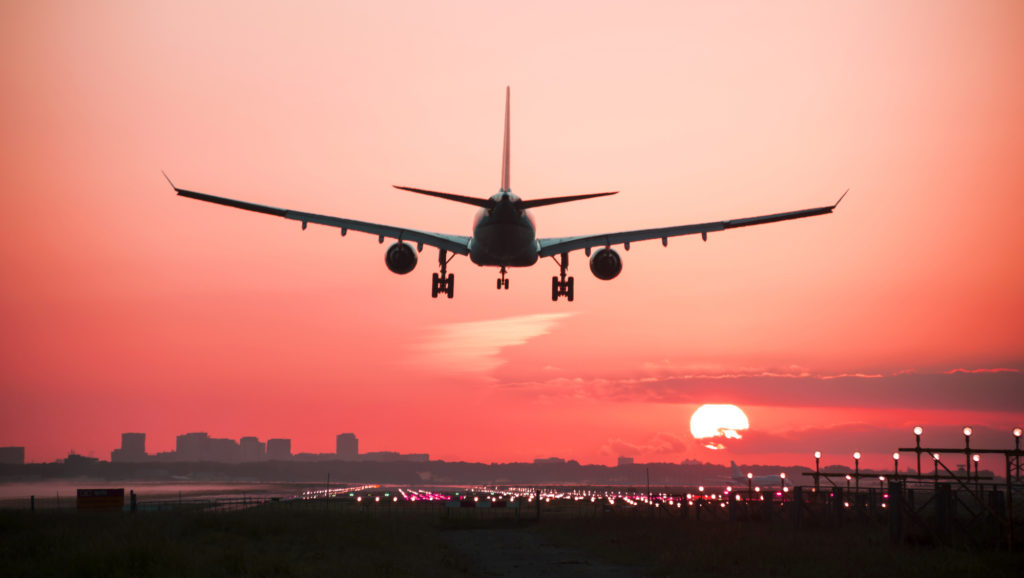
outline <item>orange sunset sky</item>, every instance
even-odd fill
[[[428,452],[435,459],[504,462],[554,456],[612,465],[621,454],[639,460],[809,464],[817,448],[834,464],[859,449],[867,466],[886,466],[895,447],[913,444],[912,425],[924,425],[926,443],[957,443],[962,425],[975,425],[979,445],[1009,446],[1009,429],[1024,422],[1024,93],[1024,4],[1015,0],[803,2],[5,2],[0,5],[0,189],[3,199],[0,258],[0,445],[25,445],[27,461],[51,461],[74,451],[107,459],[125,431],[145,431],[149,452],[173,450],[175,434],[204,430],[217,437],[291,437],[294,452],[333,452],[335,434],[355,431],[364,451]],[[458,256],[449,267],[458,280],[455,300],[429,298],[437,250],[425,248],[416,271],[402,277],[388,272],[376,238],[222,207],[176,197],[160,170],[184,188],[294,209],[468,236],[475,208],[391,189],[393,183],[484,197],[499,189],[505,85],[512,91],[512,190],[524,199],[619,189],[618,196],[534,209],[539,236],[565,236],[743,217],[832,204],[847,187],[852,190],[833,215],[689,237],[633,244],[618,278],[607,283],[591,276],[582,251],[571,255],[576,302],[550,301],[551,259],[510,273],[510,291],[495,291],[496,272]],[[706,450],[689,435],[689,416],[702,403],[733,403],[747,411],[751,430],[725,450]]]

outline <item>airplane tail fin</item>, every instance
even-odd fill
[[[500,193],[511,193],[510,186],[510,87],[506,86],[506,100],[503,147],[501,186]],[[394,185],[395,188],[420,194],[432,196],[489,209],[494,207],[498,202],[491,199],[483,199],[455,194]],[[521,210],[537,207],[617,194],[618,191],[528,200],[517,200],[516,205]]]
[[[505,118],[503,147],[502,170],[502,179],[500,192],[505,193],[511,192],[510,189],[510,87],[506,86],[506,97]]]

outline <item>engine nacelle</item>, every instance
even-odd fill
[[[412,271],[415,267],[418,260],[416,252],[413,247],[406,243],[402,242],[396,242],[387,249],[385,258],[386,264],[389,270],[397,274],[406,274]]]
[[[618,276],[622,269],[622,262],[620,256],[613,250],[609,248],[605,248],[599,250],[593,254],[590,260],[590,268],[595,277],[602,280],[610,280]]]

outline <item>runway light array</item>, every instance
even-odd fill
[[[738,488],[730,485],[677,488],[670,490],[647,491],[641,487],[628,488],[595,486],[577,487],[496,486],[422,487],[404,487],[370,484],[365,485],[309,489],[292,498],[308,500],[330,498],[332,503],[349,503],[365,509],[400,507],[404,504],[421,504],[426,508],[431,501],[449,508],[517,508],[535,507],[538,500],[547,508],[567,507],[603,509],[679,509],[685,507],[707,507],[724,508],[731,502],[739,503],[754,502],[782,504],[790,500],[790,488],[784,485],[756,486]],[[779,480],[787,480],[780,474]]]

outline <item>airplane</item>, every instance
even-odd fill
[[[417,255],[425,245],[439,249],[439,272],[433,274],[431,294],[434,299],[444,293],[450,300],[454,295],[454,274],[447,272],[447,265],[456,255],[469,256],[471,262],[479,266],[500,267],[499,290],[508,290],[507,267],[530,267],[542,258],[551,257],[560,268],[560,275],[552,277],[551,294],[553,302],[564,296],[571,303],[574,299],[574,278],[567,275],[570,252],[582,249],[590,260],[590,271],[600,280],[612,280],[622,271],[622,259],[612,247],[622,245],[627,252],[633,242],[658,239],[667,247],[669,237],[699,234],[705,242],[709,233],[729,229],[808,217],[832,213],[849,190],[833,205],[753,217],[695,224],[557,238],[538,238],[530,209],[555,204],[614,195],[617,191],[525,200],[512,193],[510,185],[510,88],[506,87],[506,97],[501,182],[499,191],[487,199],[410,187],[393,185],[398,189],[479,207],[472,228],[472,236],[451,235],[273,207],[179,188],[163,173],[179,196],[300,221],[303,230],[311,223],[338,228],[343,236],[350,230],[377,235],[381,245],[387,237],[396,240],[385,252],[385,265],[395,274],[409,274],[417,264]]]
[[[748,478],[747,474],[743,473],[735,462],[736,461],[730,461],[732,473],[731,477],[734,482],[769,488],[773,488],[777,486],[788,486],[792,487],[792,482],[787,478],[783,478],[778,475],[769,475],[753,476]]]

